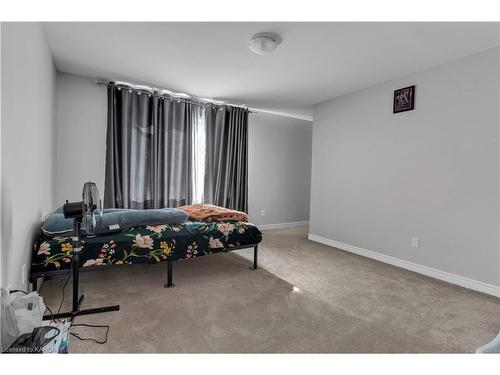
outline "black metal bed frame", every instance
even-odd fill
[[[50,278],[53,276],[59,276],[73,272],[71,268],[68,269],[51,271],[47,271],[30,273],[30,281],[33,286],[33,291],[37,291],[38,278]],[[252,270],[258,270],[258,243],[235,247],[225,248],[214,254],[221,253],[227,253],[234,250],[249,248],[254,248],[254,254],[253,265],[249,267]],[[166,260],[166,271],[164,288],[167,288],[175,286],[173,282],[173,264],[176,260]],[[91,267],[79,267],[79,272],[98,271],[111,268],[128,266],[128,264],[124,264],[122,265],[111,265]],[[179,260],[191,259],[193,258],[183,258]],[[146,264],[144,263],[136,263],[139,264]]]

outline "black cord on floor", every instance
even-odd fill
[[[62,289],[62,297],[57,313],[59,313],[64,303],[65,295],[65,288],[67,285],[71,276],[71,273],[69,273],[68,277],[65,282]],[[58,319],[54,318],[53,313],[49,306],[45,305],[46,308],[49,312],[49,314],[51,318],[50,322],[61,322],[61,319]]]
[[[108,335],[110,327],[109,325],[95,325],[83,323],[75,324],[73,322],[76,317],[72,317],[70,327],[83,326],[94,328],[106,328],[105,339],[101,341],[91,338],[83,338],[76,333],[70,332],[70,336],[71,335],[78,339],[82,341],[90,341],[94,342],[98,344],[105,344],[108,339]],[[57,313],[59,313],[64,303],[65,295],[65,289],[70,279],[72,274],[70,272],[65,282],[62,289],[62,297]],[[53,315],[54,315],[51,309],[47,305],[46,308],[48,310],[51,317],[51,323],[56,321],[61,322],[61,319],[55,319]]]
[[[96,325],[88,324],[84,323],[74,324],[72,319],[70,327],[84,326],[94,328],[106,328],[105,339],[102,341],[97,340],[92,338],[83,338],[77,334],[72,332],[69,334],[80,340],[85,341],[90,341],[94,342],[98,344],[104,344],[107,342],[108,338],[108,334],[110,329],[110,325]],[[46,307],[47,311],[48,310],[51,317],[51,321],[55,321],[57,320],[53,317],[53,313],[51,309],[47,306]],[[56,319],[60,322],[62,321],[58,319]]]
[[[65,289],[70,279],[72,274],[71,275],[71,271],[68,275],[68,277],[65,282],[62,289],[62,297],[60,305],[57,311],[57,313],[60,313],[60,311],[63,305],[65,297]]]
[[[98,344],[104,344],[106,343],[108,339],[108,335],[110,327],[109,325],[94,325],[90,324],[80,323],[78,324],[72,324],[71,326],[73,327],[82,326],[94,328],[106,328],[105,338],[103,341],[99,341],[95,339],[91,338],[83,338],[77,334],[72,332],[70,332],[71,335],[80,340],[85,341],[92,341]]]
[[[46,305],[45,307],[47,308],[45,309],[49,311],[49,314],[51,318],[50,322],[56,322],[56,319],[58,322],[62,322],[61,321],[60,319],[57,319],[54,318],[52,310]]]

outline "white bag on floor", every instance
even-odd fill
[[[492,341],[476,350],[476,353],[500,353],[500,331],[499,333],[493,341],[492,339]]]
[[[33,292],[28,294],[15,293],[10,296],[13,296],[11,302],[14,309],[18,328],[21,334],[27,333],[31,333],[33,329],[42,325],[43,315],[46,308],[43,302],[43,298],[39,296],[37,292]]]
[[[11,303],[11,297],[6,289],[0,287],[0,299],[1,309],[0,313],[1,319],[0,325],[1,323],[1,341],[0,346],[5,349],[9,347],[20,334],[21,334],[17,326],[17,320],[15,314],[15,310]]]

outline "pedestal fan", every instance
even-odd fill
[[[45,316],[44,319],[51,319],[73,317],[81,315],[86,315],[119,310],[119,305],[79,310],[85,296],[79,296],[79,275],[80,253],[82,252],[81,239],[81,233],[82,223],[87,234],[94,234],[97,226],[99,225],[102,214],[102,206],[97,186],[92,182],[86,182],[83,187],[82,197],[82,201],[78,202],[66,202],[63,206],[63,211],[65,218],[72,218],[74,222],[73,250],[72,263],[73,298],[71,311]]]

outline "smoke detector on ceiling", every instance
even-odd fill
[[[281,43],[281,38],[277,34],[265,32],[263,33],[259,33],[252,36],[249,41],[248,44],[249,49],[253,52],[260,55],[264,55],[269,54],[276,50]]]

